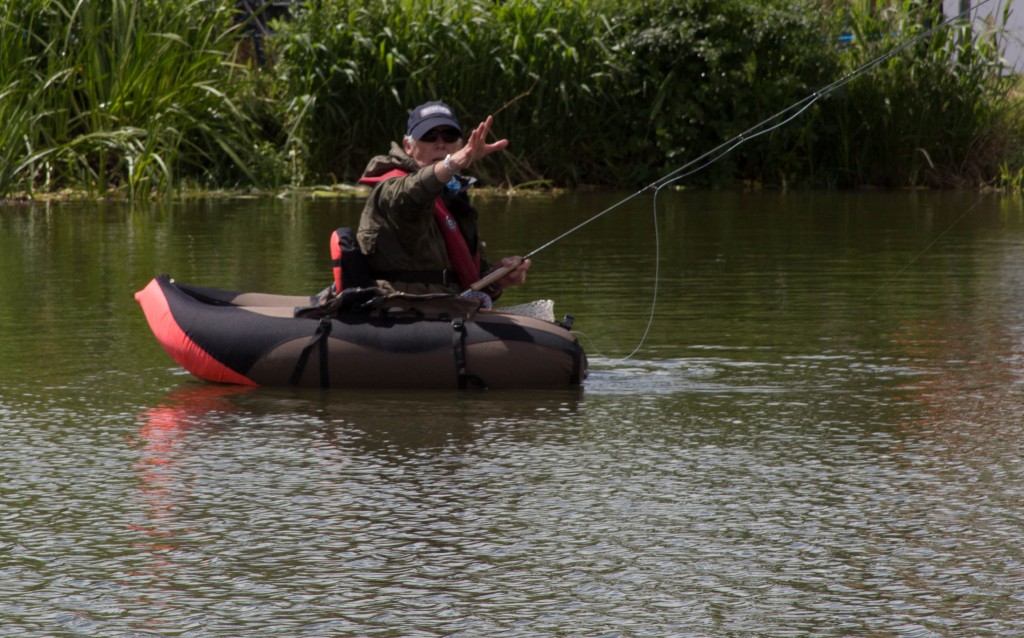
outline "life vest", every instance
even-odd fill
[[[480,266],[480,253],[472,254],[460,230],[457,223],[445,204],[443,198],[439,196],[434,200],[434,218],[443,236],[448,257],[461,289],[467,289],[474,283],[479,280]],[[394,169],[381,175],[361,178],[360,183],[373,186],[389,179],[406,176],[408,172],[401,169]]]

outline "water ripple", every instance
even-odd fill
[[[786,224],[765,226],[760,210],[730,231],[713,223],[701,239],[665,257],[675,261],[664,284],[677,300],[662,304],[648,348],[632,361],[593,356],[593,374],[583,389],[555,392],[326,392],[235,388],[198,384],[172,365],[148,335],[129,294],[131,274],[71,300],[82,311],[81,356],[67,356],[66,337],[76,326],[54,313],[26,318],[22,297],[7,300],[0,349],[0,617],[5,637],[321,638],[326,636],[982,636],[1024,635],[1024,306],[1018,214],[998,215],[998,227],[970,226],[952,242],[978,242],[979,251],[932,254],[865,304],[882,279],[919,251],[915,236],[895,237],[872,211],[819,218],[814,241],[788,240]],[[174,212],[138,222],[148,232],[176,225],[191,237],[237,237],[253,224],[252,215],[219,227],[214,215]],[[574,298],[612,338],[636,327],[635,310],[617,303],[609,319],[600,321],[608,299]],[[635,294],[637,274],[613,258],[589,265],[617,274],[603,279],[616,300]],[[871,230],[827,243],[835,219]],[[41,300],[81,293],[64,275]],[[260,219],[301,227],[310,217],[273,212]],[[11,268],[64,265],[26,252]],[[900,239],[882,260],[873,241]],[[701,236],[690,215],[681,243]],[[77,249],[77,235],[42,224]],[[90,215],[63,220],[83,233]],[[96,246],[136,246],[136,240],[93,242]],[[0,216],[0,224],[22,228],[18,218]],[[144,252],[123,261],[153,264]],[[744,228],[756,228],[757,242],[747,243]]]

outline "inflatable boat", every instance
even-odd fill
[[[200,379],[212,382],[246,385],[323,387],[328,388],[555,388],[582,384],[587,374],[587,357],[571,329],[571,317],[561,322],[497,311],[485,311],[452,296],[415,297],[398,295],[384,296],[374,291],[356,290],[353,302],[325,304],[324,295],[296,296],[236,292],[183,284],[161,274],[135,295],[157,340],[177,363]]]

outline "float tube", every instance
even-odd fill
[[[381,310],[371,311],[314,312],[323,306],[323,296],[294,296],[235,292],[182,284],[162,274],[135,295],[157,340],[176,362],[198,378],[211,382],[247,385],[347,388],[555,388],[581,384],[587,374],[587,357],[568,324],[493,311],[423,311],[400,299]]]

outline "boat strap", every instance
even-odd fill
[[[465,389],[468,385],[471,382],[481,389],[487,389],[486,383],[479,376],[468,374],[466,366],[466,350],[465,346],[466,338],[466,329],[464,320],[461,318],[457,318],[452,321],[453,333],[453,348],[459,389]]]
[[[330,317],[326,316],[321,318],[316,330],[301,352],[290,380],[291,385],[298,385],[300,381],[310,355],[314,347],[318,347],[320,375],[320,387],[329,388],[328,347],[328,340],[332,327],[332,321]]]

